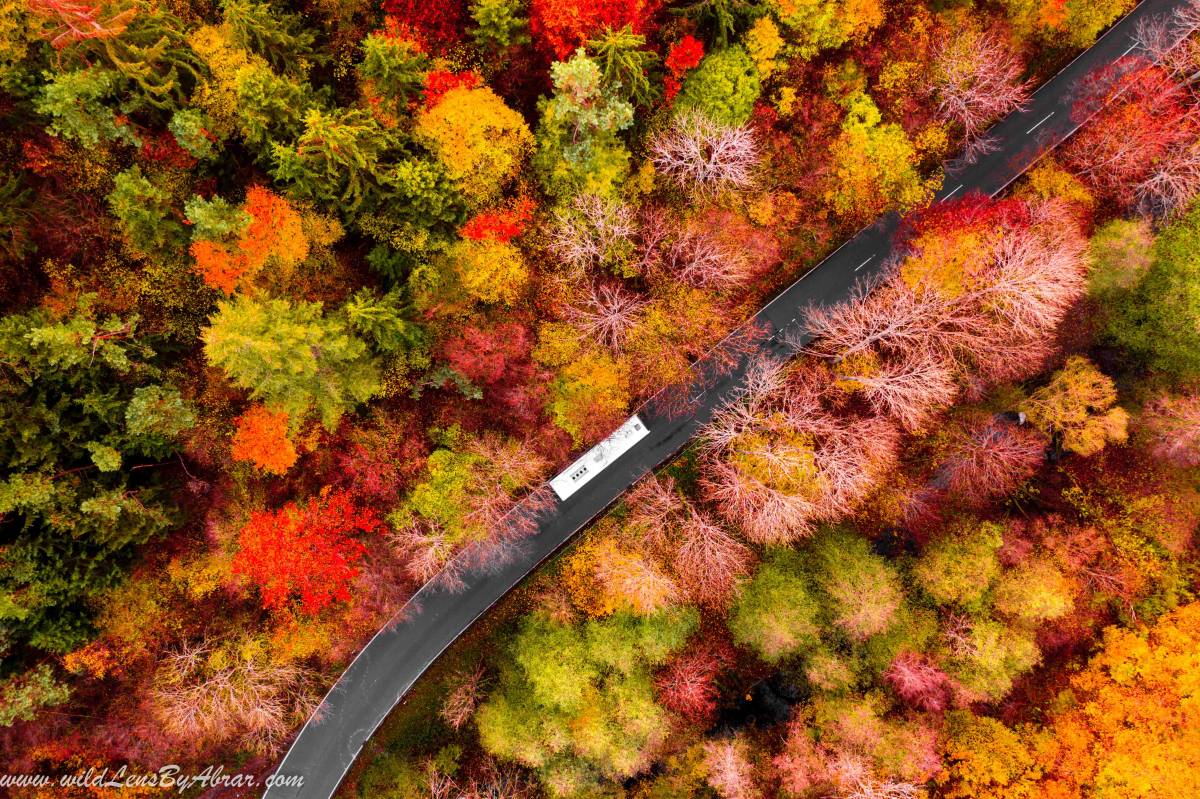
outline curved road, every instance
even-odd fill
[[[638,411],[651,433],[542,519],[538,533],[525,541],[504,566],[465,576],[466,589],[455,593],[426,586],[356,657],[297,736],[275,774],[301,786],[283,784],[268,788],[263,799],[330,799],[369,737],[431,663],[485,612],[638,480],[680,451],[738,386],[748,358],[744,354],[724,373],[699,386],[692,414],[671,420],[646,409]],[[1072,118],[1072,105],[1085,76],[1136,51],[1134,37],[1139,21],[1184,6],[1184,0],[1146,0],[1036,92],[1025,110],[1011,114],[988,131],[997,147],[971,166],[949,174],[935,202],[973,192],[994,196],[1029,168],[1043,153],[1061,143],[1087,119]],[[835,304],[848,296],[857,281],[879,275],[888,260],[899,218],[891,213],[867,227],[759,311],[753,321],[773,335],[754,347],[782,358],[792,355],[776,335],[797,322],[803,309],[816,304]]]

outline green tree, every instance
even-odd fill
[[[476,720],[482,747],[493,755],[536,769],[552,795],[568,795],[596,785],[598,779],[626,779],[649,768],[658,745],[663,741],[667,714],[655,701],[652,669],[665,663],[673,652],[680,650],[699,624],[695,609],[673,609],[642,617],[626,612],[573,625],[558,623],[539,611],[524,617],[501,667],[499,686],[477,711]]]
[[[378,352],[393,353],[425,346],[426,338],[423,330],[404,316],[409,310],[399,289],[394,289],[381,296],[368,289],[362,289],[350,298],[342,308],[350,327],[368,340]]]
[[[71,693],[69,687],[57,681],[50,666],[46,664],[40,664],[25,672],[0,681],[0,727],[12,726],[16,721],[29,721],[34,719],[39,708],[61,705],[67,701]]]
[[[648,108],[657,98],[657,89],[650,83],[649,73],[659,60],[656,54],[645,48],[647,37],[633,32],[632,26],[627,25],[618,31],[607,27],[600,36],[589,40],[586,47],[601,67],[603,80],[609,86],[637,105]]]
[[[773,551],[754,577],[743,585],[732,606],[729,625],[735,641],[751,648],[765,661],[774,663],[791,656],[810,652],[820,645],[820,607],[804,574],[804,565],[799,555],[790,550],[779,549]]]
[[[136,145],[139,141],[129,126],[118,120],[115,111],[105,102],[114,100],[122,84],[121,76],[114,70],[94,66],[87,69],[50,73],[41,95],[34,104],[37,112],[53,119],[47,128],[51,133],[78,142],[89,149],[114,140]]]
[[[472,0],[470,7],[470,14],[476,25],[472,35],[477,46],[486,51],[499,52],[514,46],[530,43],[529,22],[528,18],[524,13],[526,4],[517,0]]]
[[[981,610],[986,593],[999,574],[1001,567],[996,553],[1003,541],[1003,528],[993,521],[992,522],[962,523],[929,545],[915,563],[912,572],[918,586],[939,605],[955,605],[970,611]]]
[[[388,103],[392,112],[399,113],[405,109],[409,101],[419,95],[424,86],[424,77],[429,68],[429,59],[412,41],[382,33],[371,33],[362,41],[363,59],[356,67],[359,79],[369,86],[369,95]]]
[[[294,145],[274,144],[272,148],[272,174],[275,180],[289,184],[295,196],[337,206],[347,213],[353,213],[361,206],[373,207],[379,204],[383,193],[380,181],[389,181],[384,157],[399,144],[392,134],[383,128],[368,112],[358,109],[339,109],[329,112],[310,107],[304,117],[304,128]]]
[[[189,45],[186,24],[165,5],[144,0],[134,0],[136,11],[117,35],[83,39],[72,46],[86,62],[99,57],[126,79],[123,89],[124,105],[127,112],[139,110],[171,111],[184,103],[207,72],[204,62]]]
[[[89,637],[89,600],[120,581],[138,546],[171,526],[174,516],[163,495],[164,469],[156,463],[175,453],[182,432],[194,425],[194,415],[175,389],[163,384],[156,354],[138,330],[137,319],[96,319],[85,303],[73,317],[59,320],[40,310],[0,320],[0,465],[0,507],[6,530],[4,568],[0,572],[0,637],[59,652],[73,648]]]
[[[305,112],[314,102],[311,91],[307,85],[277,74],[261,59],[251,57],[245,65],[238,69],[232,78],[232,88],[236,97],[235,113],[239,130],[246,143],[257,150],[266,150],[273,140],[292,140],[302,132]]]
[[[674,106],[680,110],[697,109],[714,121],[733,126],[741,125],[747,122],[761,91],[761,83],[754,62],[742,46],[734,46],[709,54],[685,79]]]
[[[179,145],[195,158],[203,160],[215,158],[218,151],[218,143],[211,138],[203,112],[197,109],[180,109],[174,112],[168,125],[169,130]]]
[[[183,225],[176,217],[170,193],[146,177],[137,164],[115,175],[113,191],[107,197],[109,206],[117,220],[127,242],[135,253],[143,255],[159,255],[165,251],[169,253],[181,249],[186,241],[186,234]]]
[[[283,299],[257,300],[240,295],[230,302],[222,302],[203,334],[205,353],[210,363],[222,368],[233,382],[276,410],[286,411],[296,424],[314,410],[328,429],[334,428],[341,415],[377,394],[380,388],[378,369],[365,343],[348,330],[345,321],[323,315],[321,304],[304,302],[294,305]]]
[[[567,62],[556,62],[551,68],[555,91],[553,96],[539,104],[540,120],[534,166],[546,191],[563,201],[581,193],[611,195],[627,175],[630,154],[616,134],[633,124],[633,106],[612,87],[605,84],[601,67],[580,48]]]
[[[1200,203],[1194,203],[1189,211],[1162,231],[1154,243],[1152,264],[1133,290],[1118,301],[1113,309],[1107,332],[1110,338],[1136,355],[1153,368],[1187,380],[1200,376],[1200,240]]]
[[[324,59],[313,49],[316,34],[305,27],[302,16],[281,10],[267,2],[252,0],[221,0],[220,7],[224,21],[231,31],[231,39],[234,43],[263,57],[276,70],[289,72],[302,77],[314,61]]]
[[[813,582],[827,601],[821,603],[835,625],[853,640],[862,640],[884,632],[890,627],[904,601],[904,596],[897,571],[882,558],[872,552],[868,541],[860,535],[841,530],[824,531],[812,542],[809,556],[813,562]]]

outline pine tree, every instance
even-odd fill
[[[284,411],[297,423],[315,411],[327,428],[333,429],[341,415],[375,395],[381,389],[378,370],[365,345],[337,318],[323,316],[320,303],[300,303],[294,306],[284,299],[255,300],[241,295],[231,302],[222,302],[203,335],[208,361],[222,368],[233,382],[274,409]]]

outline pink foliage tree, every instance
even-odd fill
[[[567,315],[584,334],[598,343],[614,351],[619,351],[629,332],[638,322],[646,301],[615,284],[605,283],[593,283],[586,292],[580,304],[569,309]]]
[[[1179,397],[1160,397],[1150,402],[1143,411],[1141,423],[1147,434],[1151,453],[1160,460],[1182,468],[1200,467],[1200,396],[1192,395]]]
[[[906,651],[900,653],[892,662],[884,674],[884,680],[905,703],[917,709],[932,712],[940,712],[946,709],[951,698],[951,682],[949,677],[941,670],[932,664],[922,655]]]
[[[69,0],[28,0],[28,8],[36,15],[53,20],[59,24],[53,32],[51,43],[57,50],[76,42],[91,39],[105,39],[120,35],[126,28],[138,11],[135,7],[106,16],[104,12],[104,3],[73,2]]]
[[[719,608],[728,602],[739,579],[748,572],[752,556],[751,550],[737,540],[720,525],[693,509],[689,509],[688,516],[678,524],[678,543],[674,550],[672,565],[691,598],[702,605]]]
[[[704,747],[709,784],[722,799],[752,799],[761,795],[755,783],[753,765],[749,758],[746,743],[738,739],[708,741]]]

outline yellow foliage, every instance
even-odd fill
[[[534,360],[551,367],[563,366],[573,360],[580,353],[581,345],[579,331],[571,324],[559,322],[543,322],[539,328],[537,344],[532,353]]]
[[[879,373],[880,363],[877,355],[872,351],[860,351],[848,355],[834,365],[835,385],[842,390],[852,393],[863,389],[865,385],[856,378],[871,377]]]
[[[551,388],[551,399],[548,409],[555,424],[570,434],[576,446],[609,427],[625,412],[629,401],[629,368],[603,352],[589,352],[578,357],[563,367]]]
[[[742,475],[761,484],[767,488],[782,493],[814,499],[821,493],[822,478],[817,465],[813,440],[808,434],[795,430],[780,414],[776,414],[760,427],[742,434],[731,443],[729,459]]]
[[[848,111],[841,132],[831,148],[832,177],[824,199],[839,216],[856,219],[872,218],[888,210],[907,210],[926,202],[932,194],[933,186],[928,182],[922,181],[916,169],[917,152],[902,128],[894,123],[882,123],[879,110],[865,93],[855,92],[845,101]]]
[[[233,45],[228,36],[228,32],[217,26],[205,25],[190,32],[187,37],[188,44],[208,65],[212,78],[202,78],[192,95],[191,104],[205,112],[206,124],[212,133],[219,138],[226,138],[237,129],[238,96],[236,88],[236,77],[240,70],[254,66],[267,67],[266,62],[261,58]]]
[[[193,601],[202,600],[230,582],[231,578],[231,561],[229,555],[222,551],[209,551],[193,557],[182,558],[177,556],[168,563],[167,572],[174,588]]]
[[[1059,435],[1064,448],[1083,456],[1093,455],[1101,451],[1107,443],[1122,443],[1127,439],[1128,413],[1115,403],[1117,398],[1114,382],[1101,372],[1085,356],[1073,356],[1052,377],[1050,382],[1032,395],[1024,407],[1031,423],[1048,434]]]
[[[593,537],[578,545],[563,563],[562,580],[571,601],[578,610],[592,617],[601,617],[613,613],[617,608],[617,604],[612,597],[597,580],[596,568],[601,559],[610,556],[616,549],[616,543],[610,538],[599,538]]]
[[[533,137],[522,117],[508,106],[488,87],[471,88],[459,87],[448,91],[437,104],[417,115],[415,133],[430,144],[445,166],[450,179],[456,184],[468,201],[479,207],[493,203],[510,180],[515,177],[533,143]]]
[[[319,619],[305,618],[301,620],[293,616],[285,616],[279,625],[271,631],[267,646],[272,662],[285,662],[300,661],[313,656],[326,656],[330,648],[333,631],[330,627],[330,623]]]
[[[1045,160],[1031,170],[1027,175],[1023,184],[1016,194],[1020,198],[1060,199],[1077,204],[1089,211],[1095,207],[1095,198],[1092,193],[1080,179],[1051,160]]]
[[[914,289],[922,285],[931,287],[948,298],[957,297],[972,286],[987,266],[990,248],[997,234],[995,230],[984,227],[968,227],[948,232],[934,231],[918,236],[913,243],[913,254],[902,263],[900,270],[901,279]]]
[[[776,101],[776,109],[781,117],[785,117],[790,116],[795,109],[795,104],[798,97],[796,89],[790,86],[784,86],[779,89],[778,95]]]
[[[107,675],[120,673],[120,667],[111,649],[104,643],[100,641],[94,641],[89,644],[64,656],[63,665],[70,673],[86,675],[91,678],[102,679]]]
[[[480,240],[464,239],[455,244],[450,254],[458,280],[471,298],[487,303],[516,304],[530,279],[529,269],[521,252],[511,243],[486,239]]]
[[[744,44],[761,78],[765,79],[771,75],[778,67],[777,57],[783,48],[784,44],[778,27],[770,16],[763,16],[758,19],[745,35]]]

